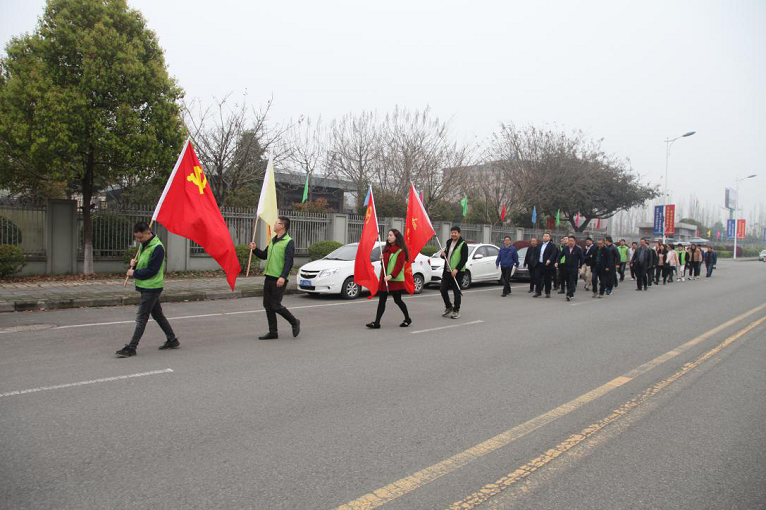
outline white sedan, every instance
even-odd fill
[[[490,281],[501,282],[501,270],[495,266],[495,262],[499,253],[499,248],[491,244],[468,244],[469,255],[461,288],[466,289],[473,283]],[[430,258],[432,273],[432,277],[431,282],[440,281],[444,266],[444,260],[437,253]]]
[[[762,250],[759,255],[759,258],[764,262],[766,262],[766,250]]]
[[[354,282],[353,274],[354,270],[354,263],[359,243],[353,243],[342,246],[321,259],[310,262],[302,266],[298,273],[298,289],[309,294],[339,294],[346,299],[355,299],[361,294],[361,287]],[[428,258],[421,254],[418,254],[412,266],[416,294],[421,293],[425,282],[431,280],[431,266]],[[371,254],[371,259],[377,275],[380,271],[380,254],[381,248],[385,243],[377,243]]]

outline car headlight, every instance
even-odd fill
[[[336,268],[332,269],[326,269],[321,271],[318,276],[319,278],[324,277],[330,276],[336,274],[339,270],[339,268]]]

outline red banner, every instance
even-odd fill
[[[555,218],[553,217],[548,217],[546,221],[546,229],[550,230],[554,230],[556,225],[555,224]]]
[[[744,239],[746,236],[746,220],[744,219],[738,219],[737,222],[737,229],[736,236],[737,234],[737,239]]]
[[[674,223],[675,211],[675,205],[666,205],[665,210],[665,235],[674,235],[675,231]]]

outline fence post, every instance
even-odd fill
[[[404,227],[405,219],[401,218],[395,218],[387,218],[387,230],[393,229],[397,229],[404,234]]]
[[[437,233],[442,244],[444,247],[444,243],[450,238],[451,223],[446,221],[441,223],[440,229]]]
[[[165,242],[167,262],[166,265],[167,272],[178,271],[184,271],[189,269],[189,243],[187,239],[172,233],[168,231],[167,236],[167,241]]]
[[[491,242],[492,226],[490,225],[483,225],[482,232],[482,243],[485,244],[490,244]]]
[[[332,240],[345,245],[348,238],[348,233],[349,219],[347,214],[331,213],[329,216],[328,232],[327,236],[328,240]]]
[[[525,239],[525,231],[523,227],[521,227],[516,229],[516,239],[517,241],[521,241]]]
[[[46,274],[73,274],[77,272],[78,233],[78,220],[76,202],[69,200],[48,200],[46,208],[45,234],[46,256]]]

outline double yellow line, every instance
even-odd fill
[[[377,508],[417,489],[517,440],[598,398],[667,361],[729,327],[766,308],[766,302],[726,322],[591,391],[576,398],[546,413],[519,425],[440,462],[371,492],[339,507],[338,510],[357,510]],[[635,398],[614,411],[608,416],[583,430],[492,484],[487,485],[467,498],[450,505],[451,509],[470,509],[484,502],[553,460],[616,420],[719,352],[738,338],[766,321],[763,317],[739,331],[692,363],[687,364],[672,376],[654,385]]]

